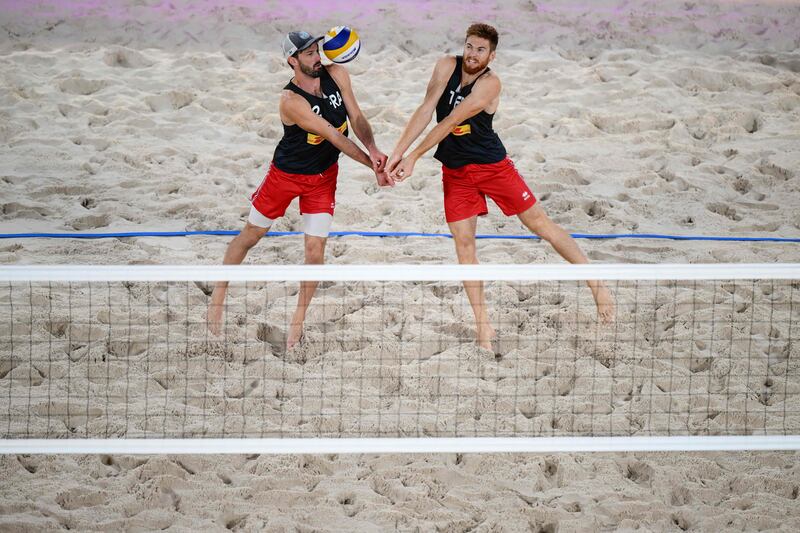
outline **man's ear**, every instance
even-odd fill
[[[287,57],[287,63],[288,63],[290,67],[294,69],[297,65],[298,64],[298,60],[296,57],[292,56],[291,55],[288,59]]]

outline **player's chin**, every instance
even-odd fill
[[[476,73],[480,72],[483,68],[481,65],[477,64],[472,64],[474,65],[468,65],[464,67],[465,72],[470,75],[476,74]]]

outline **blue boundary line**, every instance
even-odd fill
[[[85,239],[148,237],[222,236],[236,236],[240,231],[230,230],[206,230],[202,231],[176,231],[172,232],[162,231],[124,232],[104,233],[8,233],[0,234],[0,239],[58,238]],[[795,243],[800,243],[800,238],[762,237],[733,237],[659,234],[646,233],[642,234],[595,234],[573,233],[572,237],[579,239],[654,239],[688,241],[756,242]],[[350,236],[379,237],[426,237],[453,238],[450,233],[396,232],[349,231],[336,231],[329,234],[333,237]],[[483,239],[539,240],[537,235],[500,235],[478,234],[476,238]],[[303,232],[294,231],[290,232],[270,232],[266,236],[285,236],[302,235]]]

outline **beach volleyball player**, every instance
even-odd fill
[[[490,197],[507,216],[516,215],[528,229],[550,243],[563,258],[572,263],[588,263],[587,258],[570,235],[548,218],[509,158],[501,141],[491,125],[500,100],[501,84],[499,76],[488,67],[495,57],[498,35],[494,28],[486,24],[474,24],[467,29],[463,56],[445,56],[436,63],[424,100],[412,116],[387,163],[391,178],[400,182],[412,175],[416,161],[431,148],[438,145],[434,157],[442,162],[445,217],[454,239],[459,264],[477,264],[475,237],[478,216],[487,214],[486,196]],[[476,320],[477,343],[489,350],[496,334],[488,319],[482,282],[473,281],[463,283]],[[596,303],[599,319],[609,323],[615,316],[613,296],[603,282],[587,281]],[[434,110],[438,123],[408,156],[403,155],[431,121]]]
[[[339,65],[322,66],[318,43],[324,37],[315,37],[306,32],[291,32],[285,36],[282,45],[283,54],[295,75],[284,88],[280,98],[279,111],[284,133],[276,148],[266,177],[251,197],[251,210],[244,228],[228,245],[223,264],[240,264],[251,248],[259,242],[277,218],[282,217],[291,201],[299,196],[299,207],[303,218],[306,264],[323,264],[325,247],[334,214],[339,154],[343,153],[374,171],[379,185],[384,186],[393,184],[385,171],[387,156],[377,148],[370,125],[357,104],[347,70]],[[292,348],[300,339],[306,312],[317,286],[317,282],[302,282],[296,307],[287,335],[287,349]],[[215,335],[219,335],[228,282],[218,282],[213,291],[207,317],[209,328]],[[348,138],[348,120],[355,134],[368,150],[369,155]]]

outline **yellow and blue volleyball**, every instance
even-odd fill
[[[355,59],[359,52],[361,47],[360,40],[356,31],[346,26],[337,26],[329,30],[324,37],[323,44],[323,51],[326,57],[335,63],[346,63]]]

